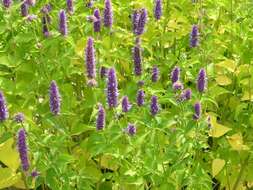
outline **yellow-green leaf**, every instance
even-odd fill
[[[225,60],[220,62],[221,63],[216,64],[217,67],[221,67],[228,70],[228,71],[233,72],[234,72],[236,68],[236,64],[234,60],[228,59]]]
[[[216,77],[216,82],[220,85],[224,86],[229,85],[232,83],[232,80],[225,75],[220,75]]]
[[[227,137],[228,141],[230,144],[232,148],[232,149],[240,151],[241,150],[249,150],[249,147],[248,146],[243,144],[243,138],[241,134],[240,133],[236,133],[238,134],[235,134],[231,136]]]
[[[253,101],[253,94],[252,92],[250,96],[249,92],[245,91],[247,92],[244,92],[243,97],[240,99],[243,101]]]
[[[16,147],[15,144],[13,148],[14,141],[13,138],[11,138],[4,142],[5,143],[0,144],[0,161],[4,163],[7,166],[14,171],[16,171],[20,164],[19,156],[17,151],[15,147]]]
[[[216,117],[212,116],[210,116],[211,120],[211,128],[209,132],[209,135],[213,137],[216,137],[217,138],[222,136],[227,133],[227,132],[231,130],[231,129],[225,126],[218,123],[217,124]]]
[[[214,178],[216,175],[220,173],[220,172],[223,168],[225,164],[225,160],[221,159],[214,159],[212,163],[212,174]]]
[[[21,177],[21,175],[14,172],[9,168],[0,168],[0,189],[6,188],[11,186],[15,184]]]

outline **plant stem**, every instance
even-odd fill
[[[28,184],[27,183],[26,176],[24,172],[22,172],[22,177],[26,190],[29,190]]]
[[[245,159],[242,165],[239,173],[235,183],[232,190],[237,190],[241,180],[244,170],[247,166],[250,156],[250,153]]]

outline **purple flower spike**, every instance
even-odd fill
[[[176,66],[176,68],[175,66],[171,73],[171,78],[172,84],[178,81],[179,79],[180,81],[180,68]]]
[[[198,26],[197,25],[193,25],[192,27],[192,31],[190,35],[190,47],[192,48],[197,47],[199,42],[198,41],[199,32],[198,31]]]
[[[97,130],[101,130],[104,129],[105,125],[105,111],[102,105],[99,105],[99,108],[97,116],[96,124],[96,128]]]
[[[135,10],[133,14],[132,15],[132,21],[133,29],[133,33],[137,35],[138,27],[139,19],[140,15],[139,10]]]
[[[26,132],[24,128],[21,128],[18,132],[17,138],[17,142],[18,150],[20,158],[23,171],[27,171],[29,170],[29,166],[28,153],[26,141]]]
[[[26,3],[30,6],[34,6],[36,4],[36,0],[26,0]]]
[[[161,18],[162,14],[162,0],[155,0],[154,15],[157,20],[159,20]]]
[[[67,10],[70,14],[73,14],[74,12],[73,4],[73,0],[66,0]]]
[[[21,15],[22,17],[26,17],[28,14],[28,8],[29,8],[28,4],[24,2],[24,3],[21,4]]]
[[[15,114],[13,119],[14,119],[15,122],[19,123],[23,123],[25,119],[25,117],[23,113],[19,112],[20,113]]]
[[[136,76],[140,76],[142,73],[142,67],[141,62],[142,64],[141,52],[141,48],[140,46],[136,44],[132,51],[133,56],[134,68],[134,72]]]
[[[109,108],[112,108],[117,107],[118,103],[118,85],[116,75],[114,68],[110,68],[112,69],[109,69],[108,73],[107,90],[107,101]]]
[[[178,82],[173,83],[173,88],[175,91],[179,90],[183,90],[184,86],[183,85],[180,81],[176,81]]]
[[[1,122],[5,121],[8,117],[9,116],[8,111],[6,104],[6,102],[3,94],[0,90],[0,122]]]
[[[132,136],[136,134],[136,128],[134,124],[131,124],[129,123],[127,128],[125,128],[125,132],[129,135]]]
[[[49,37],[50,35],[50,34],[48,26],[47,16],[43,16],[42,19],[42,30],[43,34],[45,37]]]
[[[100,32],[101,30],[101,22],[100,13],[99,9],[95,9],[94,12],[94,16],[96,19],[97,20],[93,22],[94,33],[95,32]]]
[[[200,93],[203,93],[205,91],[207,84],[207,78],[205,69],[201,68],[203,69],[200,69],[198,76],[197,83],[197,88]]]
[[[31,177],[34,178],[38,177],[40,174],[37,170],[33,170],[31,173]]]
[[[122,110],[123,112],[127,112],[130,111],[131,107],[132,107],[127,96],[124,96],[122,100]]]
[[[38,15],[30,14],[32,15],[28,15],[27,18],[28,21],[31,22],[39,17],[36,16]]]
[[[152,82],[154,82],[154,83],[158,81],[159,77],[159,70],[157,66],[156,65],[153,67],[152,74]]]
[[[2,0],[3,5],[5,8],[9,8],[11,6],[12,2],[12,0]]]
[[[192,96],[192,92],[191,89],[187,89],[183,91],[180,97],[181,100],[190,100]]]
[[[68,32],[67,25],[67,17],[65,11],[66,10],[60,10],[59,17],[59,29],[60,33],[64,36],[67,36]]]
[[[87,77],[90,79],[94,79],[96,76],[96,67],[95,52],[93,38],[91,37],[89,37],[87,43],[85,53],[86,65]]]
[[[89,1],[90,2],[86,3],[86,7],[91,8],[92,8],[92,7],[94,3],[94,1],[93,0],[89,0]]]
[[[141,80],[137,82],[138,87],[141,87],[145,85],[143,84],[145,84],[143,80]]]
[[[108,72],[108,68],[107,68],[103,66],[100,68],[100,77],[102,78],[106,77]]]
[[[48,14],[52,9],[52,8],[51,4],[47,3],[49,4],[44,5],[41,10],[42,13],[44,14]]]
[[[144,98],[145,100],[145,92],[142,90],[138,90],[136,100],[138,106],[140,107],[144,105],[144,100],[145,102]]]
[[[140,10],[141,13],[140,14],[138,23],[138,27],[136,33],[136,35],[141,35],[143,34],[145,30],[145,26],[147,21],[147,10],[144,8]]]
[[[196,102],[194,106],[194,110],[195,112],[193,116],[194,121],[195,120],[199,120],[201,116],[201,111],[202,107],[201,109],[201,103],[200,102]]]
[[[159,111],[158,99],[157,96],[152,96],[151,98],[150,111],[153,116],[155,116]]]
[[[107,27],[112,28],[113,20],[113,12],[111,0],[105,0],[104,9],[104,26]]]
[[[50,94],[49,92],[50,98],[50,110],[53,115],[59,115],[60,111],[61,98],[59,92],[58,87],[55,81],[54,80],[51,82],[50,89]]]

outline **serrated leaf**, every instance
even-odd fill
[[[225,160],[221,159],[214,159],[212,163],[212,173],[213,177],[214,177],[220,173],[220,172],[223,168],[225,164]]]

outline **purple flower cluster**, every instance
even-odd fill
[[[201,68],[203,69],[200,69],[198,76],[197,83],[197,88],[200,93],[203,93],[205,91],[207,84],[207,78],[205,69]]]
[[[155,18],[158,20],[161,18],[162,14],[162,0],[155,0],[154,13]]]
[[[50,100],[50,110],[53,115],[59,115],[60,111],[61,99],[59,92],[58,87],[55,81],[53,80],[51,83],[49,92]]]
[[[145,92],[142,90],[138,90],[136,100],[138,106],[140,107],[144,105],[145,97]]]
[[[197,47],[199,42],[197,41],[199,41],[198,38],[199,34],[198,30],[198,26],[197,25],[193,25],[192,28],[192,30],[190,36],[190,47],[192,48]]]
[[[159,77],[159,70],[157,66],[155,66],[157,65],[153,66],[152,73],[152,82],[154,82],[154,83],[158,81]]]
[[[105,0],[104,7],[104,26],[110,28],[112,28],[113,20],[113,10],[111,0]]]
[[[132,106],[129,101],[129,100],[127,96],[124,96],[122,100],[122,111],[125,112],[129,112]]]
[[[0,122],[1,122],[5,121],[8,117],[9,116],[8,111],[6,104],[6,102],[3,94],[0,90]]]
[[[190,100],[192,96],[192,92],[191,89],[187,89],[185,90],[181,93],[180,98],[179,96],[180,101]]]
[[[30,6],[34,6],[36,2],[36,0],[26,0],[25,2]]]
[[[158,97],[156,96],[152,96],[151,98],[150,109],[150,113],[154,116],[159,112]]]
[[[15,114],[13,119],[14,119],[15,122],[19,123],[23,123],[25,119],[25,117],[23,113],[19,112],[20,113]]]
[[[142,9],[136,10],[134,12],[132,16],[133,30],[134,34],[138,36],[138,35],[142,35],[143,34],[145,30],[145,26],[147,21],[147,9],[143,8]]]
[[[114,68],[110,68],[108,72],[107,90],[107,101],[109,108],[113,108],[117,107],[118,103],[118,84],[115,70]]]
[[[127,127],[126,129],[125,127],[125,131],[128,135],[132,136],[136,134],[136,128],[134,124],[129,123]]]
[[[24,128],[21,128],[18,132],[17,138],[17,142],[18,150],[20,158],[23,171],[27,171],[29,170],[29,166],[28,153],[26,141],[26,132]]]
[[[29,12],[28,11],[29,7],[27,3],[25,2],[24,1],[21,5],[21,16],[24,17],[28,16]]]
[[[183,90],[184,86],[183,85],[180,81],[176,81],[178,82],[173,83],[173,89],[176,90],[174,91]]]
[[[96,67],[95,52],[93,38],[89,37],[87,43],[85,52],[86,66],[87,75],[88,79],[94,79],[96,76]]]
[[[194,110],[195,112],[193,116],[194,121],[195,120],[199,120],[201,116],[201,111],[202,107],[201,109],[201,103],[200,102],[196,102],[194,106]]]
[[[5,8],[9,8],[11,6],[12,2],[12,0],[2,0],[3,5]]]
[[[71,14],[73,14],[74,13],[73,0],[66,0],[67,7],[67,11]]]
[[[172,84],[180,80],[180,68],[176,66],[176,68],[175,66],[171,73],[171,78]]]
[[[65,10],[61,9],[63,10],[60,10],[59,15],[59,31],[63,36],[67,36],[68,32],[67,23],[67,18]]]
[[[140,76],[142,73],[142,67],[141,62],[142,64],[141,51],[142,51],[140,45],[138,44],[136,44],[132,50],[132,53],[134,65],[134,72],[136,76]]]
[[[106,66],[101,66],[100,71],[100,77],[102,78],[106,77],[108,72],[108,68],[104,67]]]
[[[93,14],[96,19],[97,20],[93,22],[94,33],[95,32],[100,32],[101,30],[101,22],[100,13],[99,9],[95,9],[94,12],[94,14]]]
[[[105,111],[102,105],[99,105],[99,108],[97,116],[96,124],[96,128],[97,130],[101,130],[104,129],[105,125]]]

